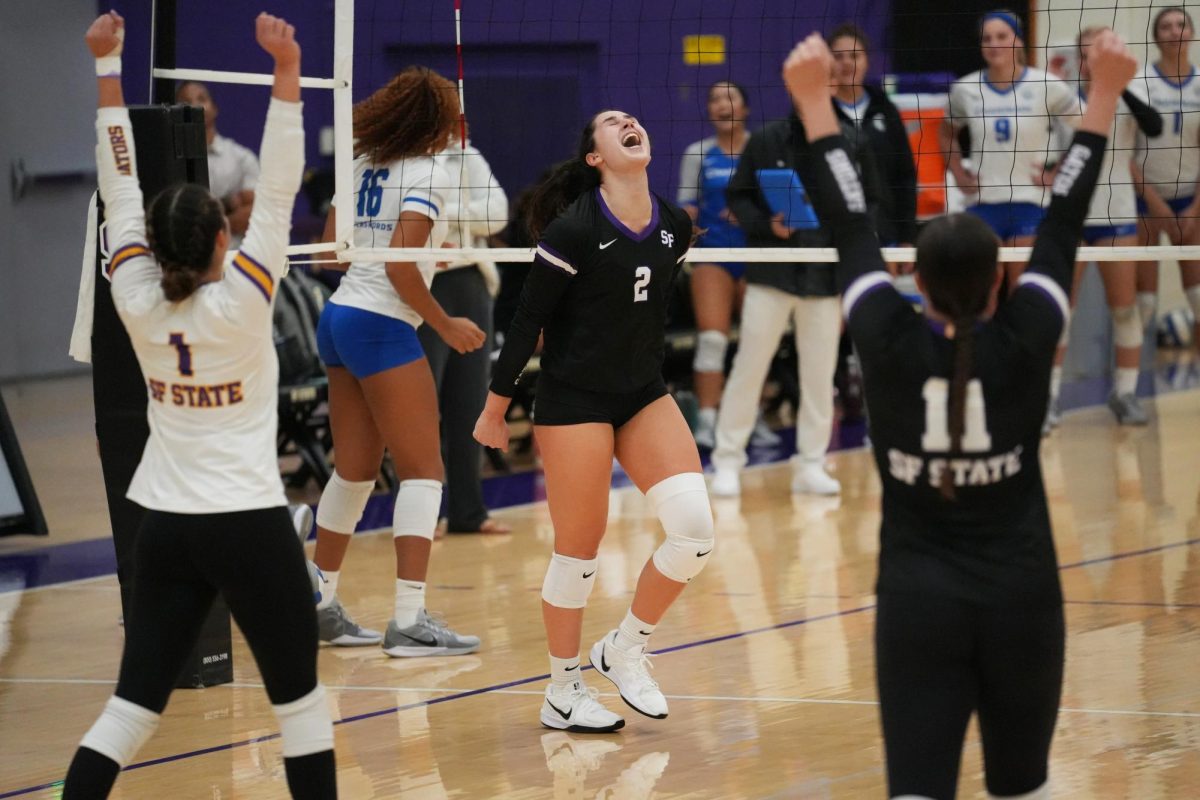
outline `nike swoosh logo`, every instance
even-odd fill
[[[571,716],[571,712],[565,712],[560,709],[547,699],[546,703],[565,720],[569,721]]]
[[[599,245],[599,249],[603,250],[615,243],[618,240],[614,238],[614,239],[606,243],[602,243]]]
[[[433,645],[437,645],[437,638],[432,634],[420,635],[404,634],[409,638],[424,644]],[[428,635],[428,639],[424,637]]]
[[[652,632],[643,631],[639,631],[639,632],[641,635],[645,635],[647,636],[652,634]]]
[[[579,668],[579,664],[574,666],[566,668],[565,669],[564,671],[571,671],[575,670]]]
[[[710,550],[695,554],[697,558],[702,557],[707,555],[712,552],[712,551],[711,547]]]
[[[582,577],[585,579],[589,578],[594,575],[596,571],[594,570],[591,572],[584,573]]]
[[[606,645],[602,645],[601,668],[602,672],[609,672],[610,668],[606,661],[605,657]]]

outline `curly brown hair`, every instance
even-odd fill
[[[438,152],[446,146],[459,121],[459,103],[455,84],[429,68],[412,66],[402,71],[369,97],[355,105],[353,111],[353,128],[356,137],[354,156],[366,155],[373,163],[386,163],[405,158]]]

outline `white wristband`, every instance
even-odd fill
[[[96,73],[98,77],[121,77],[121,59],[119,55],[117,56],[107,56],[95,59]]]

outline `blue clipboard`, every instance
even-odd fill
[[[759,186],[769,206],[774,214],[784,213],[784,224],[790,228],[800,230],[813,230],[820,227],[820,222],[797,173],[791,169],[779,168],[777,169],[760,169],[756,171]]]

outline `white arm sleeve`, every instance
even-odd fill
[[[235,301],[265,310],[268,314],[277,282],[287,269],[286,248],[288,244],[295,196],[300,188],[304,164],[304,134],[301,104],[272,99],[267,114],[261,149],[261,164],[254,205],[242,246],[232,259],[232,270],[227,271],[225,280]]]
[[[490,236],[502,230],[508,224],[509,202],[483,154],[475,150],[466,153],[470,227],[472,236]]]

